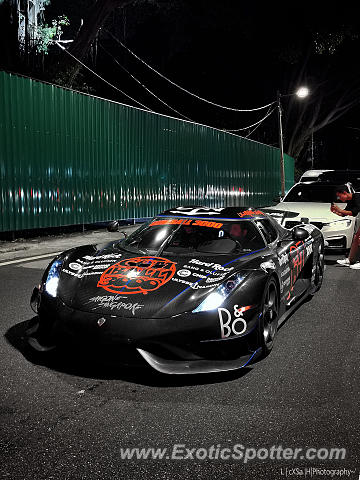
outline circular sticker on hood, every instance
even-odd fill
[[[73,262],[69,264],[69,268],[72,270],[77,271],[81,269],[82,267],[81,265],[75,262]]]
[[[122,260],[107,268],[102,274],[97,286],[114,293],[135,294],[147,294],[158,289],[170,280],[176,272],[176,263],[164,258],[147,256],[145,257],[136,257]]]
[[[182,269],[177,272],[177,276],[178,275],[181,277],[187,277],[191,275],[191,271],[190,271],[186,269]]]

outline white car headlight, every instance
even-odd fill
[[[50,296],[55,297],[56,297],[59,280],[60,273],[63,262],[60,260],[55,260],[51,265],[47,277],[45,284],[45,290]]]
[[[202,303],[191,312],[195,313],[214,310],[221,306],[224,301],[237,286],[242,282],[245,277],[240,275],[236,276],[228,279],[214,291],[208,295]]]
[[[347,220],[337,220],[326,224],[326,226],[330,227],[341,228],[347,228],[351,225],[352,221],[349,219],[345,219]]]

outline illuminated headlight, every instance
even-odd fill
[[[196,313],[201,312],[214,310],[221,306],[225,300],[236,287],[243,281],[244,277],[239,275],[238,276],[228,279],[213,292],[208,295],[199,306],[192,311],[192,313]]]
[[[327,227],[338,228],[347,228],[351,225],[352,221],[349,219],[345,219],[347,220],[339,220],[331,222],[326,224]]]
[[[50,296],[55,297],[56,297],[59,280],[59,277],[63,261],[59,260],[55,260],[52,264],[49,270],[49,271],[45,284],[45,290]]]

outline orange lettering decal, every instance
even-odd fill
[[[264,213],[262,211],[258,210],[246,210],[242,212],[237,213],[239,217],[251,216],[249,217],[261,215],[264,216]]]
[[[176,263],[164,258],[147,256],[145,257],[138,257],[122,260],[116,263],[105,270],[101,276],[97,286],[113,293],[136,294],[140,293],[145,294],[158,289],[170,280],[176,272]]]

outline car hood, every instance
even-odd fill
[[[310,221],[320,221],[324,223],[330,222],[334,221],[339,220],[339,216],[330,211],[331,203],[305,202],[282,202],[270,208],[278,210],[298,212],[298,218],[304,217],[309,218]],[[344,208],[346,204],[337,204],[340,208]]]
[[[203,256],[162,256],[158,257],[131,253],[110,247],[100,250],[93,246],[88,251],[84,248],[75,250],[64,259],[57,295],[70,307],[78,310],[128,317],[153,318],[163,318],[192,311],[215,289],[230,277],[256,269],[258,265],[258,254]]]

